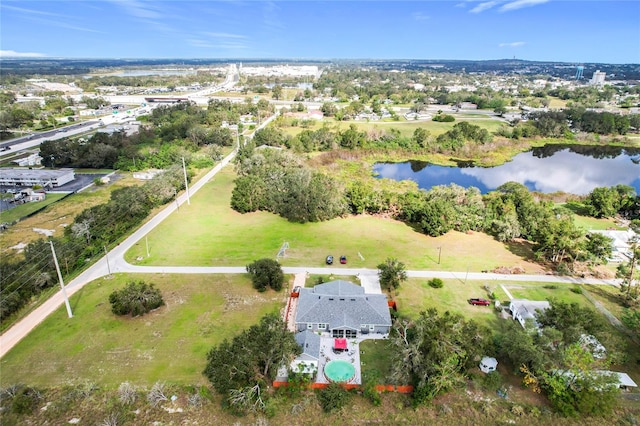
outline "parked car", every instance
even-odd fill
[[[479,305],[484,306],[488,306],[492,303],[490,301],[482,298],[472,298],[467,301],[472,305]]]
[[[346,255],[345,257],[344,255],[340,257],[340,263],[342,264],[346,264],[347,262],[347,260]]]
[[[330,256],[327,256],[326,260],[326,264],[329,265],[333,264],[333,256],[329,255]]]

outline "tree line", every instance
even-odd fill
[[[182,169],[177,166],[167,170],[141,186],[124,187],[113,191],[108,202],[83,210],[65,230],[63,236],[50,238],[54,245],[63,275],[68,276],[85,268],[90,260],[102,255],[106,246],[112,245],[140,224],[148,215],[152,209],[166,203],[175,197],[176,192],[184,188],[184,179]],[[43,238],[27,244],[22,258],[3,256],[0,260],[0,321],[4,321],[44,290],[57,284],[57,276],[49,242]]]
[[[260,210],[272,212],[294,222],[314,222],[327,220],[346,214],[388,214],[407,223],[420,232],[435,237],[452,230],[463,232],[471,230],[485,232],[504,242],[523,237],[533,243],[535,252],[540,259],[551,262],[569,273],[577,261],[600,264],[611,256],[611,241],[601,234],[587,234],[575,225],[572,210],[538,199],[522,184],[510,182],[483,196],[476,187],[464,188],[454,184],[434,187],[428,190],[411,190],[401,193],[375,189],[372,184],[365,181],[354,181],[345,185],[330,176],[309,168],[298,158],[285,151],[270,149],[256,149],[249,144],[238,155],[236,166],[238,174],[231,198],[231,208],[243,213]],[[597,188],[586,197],[585,202],[589,213],[595,216],[623,214],[632,219],[639,219],[640,199],[631,187],[621,185],[614,188]]]

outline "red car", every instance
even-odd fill
[[[480,298],[472,298],[468,300],[469,304],[473,305],[488,306],[492,303],[488,300]]]
[[[340,262],[341,264],[345,264],[347,263],[347,259],[346,256],[341,256],[340,258]]]

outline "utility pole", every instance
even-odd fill
[[[145,240],[147,256],[148,257],[150,256],[149,252],[148,237],[149,236],[145,236]]]
[[[59,266],[57,258],[53,244],[53,243],[50,239],[50,245],[58,277],[65,303],[69,319],[73,317],[73,316],[69,301],[66,292],[64,284],[63,279]]]
[[[108,256],[108,252],[105,244],[104,248],[105,256],[108,269],[108,274],[110,277],[111,273],[110,266]]]
[[[182,157],[182,161],[184,176],[186,192],[188,205],[190,205],[190,196],[187,178],[187,174],[186,169],[184,157]]]

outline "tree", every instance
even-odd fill
[[[300,352],[300,348],[295,339],[294,334],[288,331],[284,322],[279,315],[272,313],[261,318],[260,322],[239,334],[230,341],[226,339],[220,344],[210,350],[207,356],[207,363],[203,373],[212,384],[215,390],[225,398],[225,402],[229,404],[231,408],[241,413],[245,412],[249,406],[253,405],[263,389],[270,385],[275,377],[277,369],[282,363],[288,364],[293,357]]]
[[[279,100],[282,96],[282,86],[278,85],[275,85],[272,90],[272,98],[276,100]]]
[[[429,131],[422,128],[416,128],[414,131],[413,136],[413,140],[418,146],[422,148],[426,148],[428,143],[428,139],[430,135]]]
[[[592,355],[585,349],[578,344],[573,344],[561,351],[559,368],[540,373],[540,385],[545,392],[555,410],[566,416],[587,415],[606,415],[610,413],[617,403],[617,397],[620,391],[617,384],[618,380],[617,376],[597,371],[598,366]]]
[[[401,283],[407,280],[407,275],[405,265],[401,262],[394,258],[387,258],[384,263],[378,264],[378,274],[381,286],[388,291],[390,291],[399,287]]]
[[[585,201],[585,205],[586,205],[590,215],[598,218],[605,217],[612,217],[617,213],[620,206],[620,200],[619,193],[614,188],[602,187],[594,188]]]
[[[153,284],[148,284],[143,281],[131,281],[125,287],[110,294],[109,299],[112,308],[112,312],[117,315],[130,315],[134,317],[142,315],[152,310],[164,305],[161,293]]]
[[[611,257],[613,248],[612,239],[603,234],[597,233],[589,233],[586,237],[585,245],[585,249],[589,254],[589,256],[599,262],[605,262]]]
[[[394,347],[390,378],[393,383],[410,384],[414,386],[414,403],[420,403],[431,400],[436,396],[451,389],[465,384],[464,374],[471,368],[475,367],[479,356],[487,353],[491,348],[491,333],[473,321],[467,321],[461,315],[448,312],[441,314],[434,308],[421,312],[416,321],[399,320],[394,323],[394,332],[391,336],[391,343]]]
[[[282,269],[277,261],[269,258],[264,258],[255,261],[246,267],[247,272],[250,274],[254,288],[261,292],[265,291],[269,287],[276,291],[280,291],[284,282],[284,275]]]
[[[630,241],[631,258],[626,262],[621,263],[617,268],[616,277],[621,279],[620,288],[625,306],[630,307],[636,306],[640,301],[640,285],[638,281],[640,277],[640,269],[637,264],[640,258],[640,243],[636,237]]]

